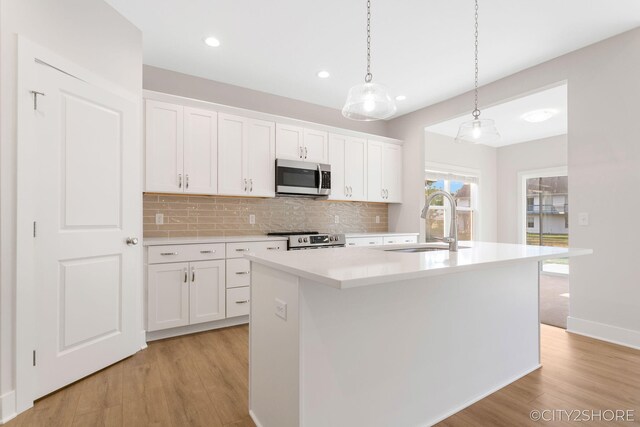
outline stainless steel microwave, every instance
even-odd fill
[[[331,165],[283,159],[277,159],[275,171],[276,181],[276,195],[281,196],[300,196],[324,198],[329,196],[331,192]]]

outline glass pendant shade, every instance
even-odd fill
[[[375,83],[367,82],[363,84],[354,86],[349,91],[347,99],[342,111],[343,116],[349,119],[361,121],[370,121],[386,119],[394,115],[397,110],[396,104],[390,96],[385,86]]]
[[[457,135],[455,141],[460,143],[483,144],[491,143],[500,140],[500,135],[495,125],[494,119],[475,119],[474,120],[468,121],[461,124]]]

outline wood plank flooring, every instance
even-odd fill
[[[254,427],[247,413],[248,401],[248,326],[240,326],[149,343],[148,349],[67,387],[36,402],[35,406],[8,423],[9,427],[54,426],[161,426]],[[542,325],[542,349],[543,367],[445,420],[438,426],[488,426],[623,425],[640,425],[640,351],[566,333],[563,329]],[[533,409],[634,410],[634,422],[570,422],[563,420],[548,422],[530,420],[529,413]]]

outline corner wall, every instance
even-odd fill
[[[102,0],[1,0],[0,5],[0,107],[0,328],[0,422],[15,415],[14,377],[15,321],[16,181],[16,142],[17,33],[45,47],[101,77],[118,85],[134,94],[141,94],[142,82],[142,36],[140,31],[126,20]]]
[[[640,86],[637,81],[640,70],[640,27],[525,70],[482,87],[479,96],[485,107],[566,81],[568,85],[568,138],[569,202],[572,210],[569,220],[571,246],[592,248],[595,254],[572,259],[570,331],[588,335],[640,348],[640,297],[638,251],[637,213],[640,208],[640,198],[628,196],[640,184],[640,145],[637,140],[640,133],[640,103]],[[389,207],[389,225],[391,230],[418,229],[422,187],[422,164],[424,157],[424,127],[469,112],[473,102],[472,91],[462,95],[390,121],[389,136],[404,140],[404,205]],[[590,226],[579,226],[577,219],[580,212],[590,213]]]

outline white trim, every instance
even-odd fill
[[[230,106],[202,100],[148,90],[143,90],[143,98],[153,100],[209,110],[256,119],[298,126],[342,135],[375,140],[398,145],[403,145],[403,141],[393,138],[351,130],[292,118],[288,117]]]
[[[518,202],[517,221],[518,231],[517,229],[518,243],[521,244],[526,244],[526,216],[526,209],[527,207],[525,193],[526,195],[526,180],[530,178],[564,176],[568,176],[568,170],[567,166],[561,166],[559,167],[547,168],[543,169],[519,171],[518,174],[518,191],[517,198]]]
[[[250,409],[249,412],[249,414],[251,418],[256,425],[258,427],[263,427],[262,425],[253,411],[253,410]]]
[[[430,420],[423,425],[427,426],[431,426],[436,424],[457,413],[501,389],[533,372],[543,366],[539,364],[532,368],[527,370],[521,374],[517,375],[498,386],[497,386],[482,394],[466,402],[452,410],[447,412],[446,414],[434,419]]]
[[[33,131],[33,103],[30,91],[37,88],[35,77],[36,60],[42,61],[49,65],[66,72],[92,85],[102,88],[136,104],[137,111],[140,111],[140,96],[100,77],[51,51],[32,42],[23,36],[18,35],[17,102],[17,150],[16,221],[16,304],[15,327],[15,410],[18,414],[32,407],[36,391],[35,387],[36,373],[32,363],[32,354],[37,342],[37,326],[35,322],[35,286],[33,273],[35,269],[34,260],[33,220],[36,210],[31,195],[36,194],[33,177],[37,175],[33,169],[36,146]],[[140,346],[145,347],[144,334],[140,334],[141,339]]]
[[[147,342],[184,335],[189,334],[233,326],[235,326],[249,323],[249,315],[234,317],[216,321],[190,325],[162,330],[147,332],[146,337]]]
[[[611,343],[628,347],[640,350],[640,331],[633,330],[574,317],[567,316],[567,332],[573,333],[604,341]]]
[[[11,391],[0,396],[0,424],[6,423],[17,416],[16,408],[15,391]]]

